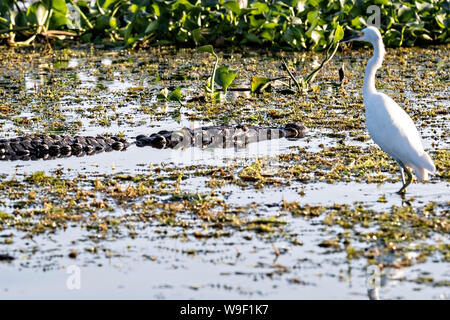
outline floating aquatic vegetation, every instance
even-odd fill
[[[393,269],[403,273],[395,290],[383,287],[386,297],[438,296],[446,286],[445,275],[433,273],[449,262],[447,185],[449,164],[447,113],[448,46],[387,50],[392,68],[381,68],[379,75],[386,84],[382,90],[396,92],[398,99],[413,117],[439,172],[426,184],[413,184],[414,193],[404,199],[392,195],[390,191],[400,181],[395,164],[368,140],[360,91],[363,52],[358,50],[349,56],[336,53],[335,59],[323,68],[305,95],[297,96],[280,92],[287,86],[279,81],[269,82],[272,89],[222,102],[188,101],[201,92],[214,62],[211,56],[185,49],[151,48],[146,52],[90,50],[54,50],[52,54],[23,48],[0,51],[0,102],[9,112],[0,113],[1,139],[36,133],[52,134],[57,122],[66,130],[63,134],[96,134],[134,136],[191,126],[195,128],[216,125],[280,127],[294,121],[304,124],[309,130],[308,137],[295,141],[283,139],[271,149],[253,152],[266,144],[261,142],[242,150],[227,149],[224,154],[192,148],[185,152],[161,149],[154,153],[132,146],[124,159],[106,153],[91,157],[29,162],[2,162],[0,177],[0,254],[10,257],[1,262],[8,273],[20,264],[23,273],[32,268],[49,270],[48,274],[74,263],[93,267],[103,273],[125,261],[135,273],[142,263],[199,274],[199,264],[219,271],[192,279],[200,284],[198,292],[212,288],[219,294],[231,292],[247,297],[239,288],[249,285],[251,294],[271,294],[302,286],[309,292],[331,278],[345,297],[364,291],[365,270],[370,263],[381,267],[384,274]],[[279,56],[269,51],[217,52],[220,62],[240,71],[234,82],[249,84],[255,75],[269,79],[286,78],[286,72],[280,68]],[[326,54],[284,53],[295,77],[308,74],[312,65],[320,65]],[[164,87],[170,92],[181,87],[183,107],[176,101],[159,101],[157,96]],[[339,67],[346,65],[345,76],[348,81],[343,91],[332,84],[339,82]],[[176,284],[165,291],[168,296],[184,290]],[[179,110],[181,125],[172,119],[173,110]],[[67,66],[54,66],[66,58]],[[410,284],[422,291],[408,290]],[[146,264],[143,275],[150,276]]]

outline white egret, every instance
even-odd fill
[[[366,125],[369,133],[372,139],[380,148],[394,159],[399,165],[402,177],[403,186],[397,193],[404,193],[412,181],[412,174],[410,168],[415,172],[416,177],[422,181],[428,179],[428,174],[436,172],[435,166],[429,155],[424,151],[421,138],[412,120],[404,110],[392,99],[383,93],[377,91],[375,87],[375,75],[377,70],[382,64],[385,50],[381,35],[379,31],[376,27],[371,26],[364,29],[358,34],[343,39],[339,42],[356,41],[366,41],[372,44],[374,51],[372,58],[368,61],[365,72],[363,90],[363,97],[365,109]],[[405,182],[404,172],[408,176]]]

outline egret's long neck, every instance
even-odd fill
[[[366,68],[364,80],[363,95],[365,99],[367,96],[376,92],[375,83],[375,77],[377,69],[381,67],[385,52],[384,45],[381,38],[378,41],[372,44],[374,49],[374,53],[372,57],[368,62]]]

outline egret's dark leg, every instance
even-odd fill
[[[397,159],[394,158],[394,159],[397,163],[399,167],[401,174],[403,185],[405,184],[405,178],[403,166],[404,168],[404,166],[402,162],[397,160]]]
[[[404,164],[399,162],[400,168],[401,168],[403,184],[402,188],[397,192],[400,194],[402,194],[406,192],[406,188],[411,184],[412,180],[412,175],[410,171],[408,170]],[[407,181],[405,182],[404,176],[404,172],[406,172],[407,177]]]
[[[400,169],[402,178],[403,186],[405,183],[405,179],[404,170],[401,166]]]

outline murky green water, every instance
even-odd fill
[[[230,92],[225,102],[186,102],[201,93],[213,63],[208,56],[185,50],[156,50],[134,53],[90,50],[56,51],[50,54],[28,52],[20,54],[3,48],[0,52],[0,138],[40,132],[62,132],[85,135],[122,133],[129,138],[162,130],[213,124],[251,124],[277,126],[290,121],[299,121],[309,128],[309,135],[300,141],[277,140],[260,142],[243,149],[212,149],[161,150],[132,146],[126,151],[51,160],[0,162],[0,255],[13,257],[13,261],[0,261],[0,298],[207,298],[278,298],[297,299],[324,298],[367,299],[373,272],[377,269],[377,293],[381,299],[411,298],[448,299],[450,278],[449,213],[449,62],[448,45],[429,49],[406,49],[388,50],[384,65],[378,73],[377,87],[393,97],[413,118],[438,169],[438,174],[427,183],[413,183],[403,199],[395,193],[401,186],[400,177],[394,162],[380,151],[366,135],[361,89],[367,50],[340,52],[316,79],[312,89],[302,95],[282,94],[283,84],[275,83],[273,92],[260,95]],[[223,61],[239,70],[237,86],[248,87],[252,76],[285,77],[279,57],[271,52],[222,53]],[[282,53],[298,76],[307,74],[322,57],[304,53]],[[161,102],[155,97],[163,87],[171,89],[182,86],[183,104]],[[338,70],[343,62],[346,66],[347,85],[342,89],[332,84],[339,81]],[[73,270],[79,270],[80,289],[70,290]]]

